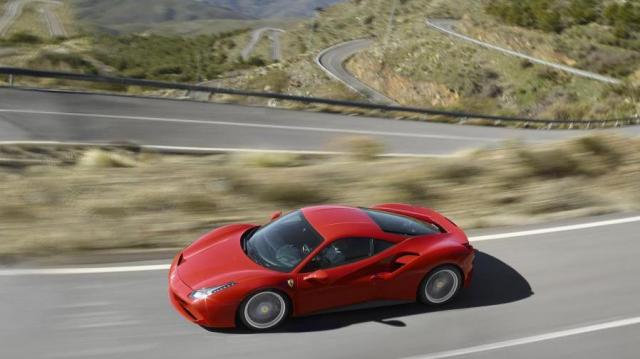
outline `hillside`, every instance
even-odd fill
[[[195,0],[138,0],[134,1],[124,0],[71,0],[75,11],[76,18],[81,22],[108,31],[118,31],[121,27],[136,26],[146,28],[163,23],[189,21],[219,19],[247,19],[251,18],[236,12],[230,9]]]
[[[150,32],[155,33],[185,35],[213,33],[263,26],[271,26],[290,22],[298,18],[312,16],[316,8],[325,7],[345,0],[274,0],[266,2],[261,0],[138,0],[134,1],[120,0],[70,0],[75,12],[76,17],[86,28],[112,34]]]
[[[307,17],[312,16],[316,8],[323,8],[343,1],[345,0],[273,0],[269,1],[259,0],[201,0],[204,2],[216,6],[233,10],[236,13],[256,18],[271,18],[294,17]]]
[[[405,105],[485,113],[560,119],[594,119],[627,117],[640,115],[640,29],[640,5],[618,5],[613,1],[590,7],[591,0],[527,0],[523,3],[507,0],[492,2],[481,0],[464,0],[453,2],[442,0],[397,0],[391,27],[389,22],[394,0],[351,0],[326,7],[317,18],[283,24],[287,30],[281,37],[283,60],[273,64],[269,59],[269,41],[261,41],[254,57],[247,62],[239,58],[239,53],[249,40],[249,21],[269,24],[270,19],[204,19],[229,13],[239,17],[240,5],[247,6],[258,2],[211,0],[207,2],[190,1],[171,16],[163,16],[178,4],[178,0],[143,1],[131,3],[109,0],[120,10],[99,8],[107,6],[94,0],[72,0],[87,7],[94,3],[99,7],[91,10],[91,16],[144,35],[92,35],[63,42],[21,44],[27,40],[19,37],[4,40],[7,46],[15,47],[13,54],[1,56],[0,61],[9,65],[109,73],[143,78],[190,82],[208,81],[209,85],[264,91],[273,91],[297,95],[366,100],[325,74],[315,63],[316,54],[333,45],[356,38],[372,38],[374,42],[372,46],[349,59],[346,67],[359,79],[400,104]],[[447,35],[426,25],[425,19],[449,19],[456,32],[484,42],[528,54],[539,59],[612,77],[621,81],[618,85],[596,81],[512,56]],[[287,107],[304,105],[229,96],[214,96],[212,100]],[[122,12],[129,6],[138,10],[145,1],[153,11],[136,20],[150,23],[129,24],[130,17]],[[559,14],[558,27],[548,27],[550,12],[534,10],[539,2],[546,3]],[[533,20],[528,23],[512,15],[520,12],[515,4],[529,5]],[[169,34],[201,34],[201,26],[219,34],[189,40]],[[274,8],[281,0],[274,0],[266,9]],[[154,27],[159,32],[144,30],[144,26]],[[183,21],[198,15],[202,20]],[[154,23],[152,19],[173,19]],[[239,30],[227,31],[230,25]],[[593,9],[594,15],[584,10]],[[301,6],[310,2],[295,3]]]
[[[284,61],[265,70],[224,81],[222,85],[259,89],[276,87],[293,94],[354,98],[354,94],[322,73],[314,63],[315,56],[324,48],[351,39],[366,37],[375,39],[375,45],[351,58],[347,66],[360,79],[401,104],[491,113],[565,119],[604,118],[634,116],[639,113],[640,55],[632,40],[639,34],[634,26],[628,27],[624,38],[619,37],[619,25],[605,22],[567,22],[560,32],[515,25],[491,14],[487,6],[490,2],[478,0],[447,1],[398,0],[392,28],[388,33],[392,1],[353,0],[325,9],[316,24],[310,20],[297,26],[282,37],[286,57]],[[572,75],[450,37],[425,25],[425,19],[454,19],[456,31],[480,40],[526,53],[542,59],[619,78],[623,84],[616,86]],[[277,81],[277,87],[263,82],[265,72]]]

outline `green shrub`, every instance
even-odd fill
[[[251,56],[247,61],[247,62],[249,65],[261,67],[266,65],[266,61],[262,58],[259,56]]]
[[[39,44],[43,42],[41,38],[39,36],[26,32],[19,32],[11,35],[7,40],[8,43],[13,44]]]
[[[134,34],[124,35],[98,35],[93,38],[92,55],[98,60],[116,69],[126,76],[137,78],[145,78],[170,81],[189,82],[215,78],[220,74],[238,68],[246,68],[252,65],[263,66],[263,60],[251,59],[248,63],[228,56],[229,49],[235,46],[232,37],[248,30],[240,30],[219,34],[190,37],[168,36],[154,34],[142,36]]]
[[[97,68],[91,63],[84,59],[81,55],[73,53],[68,53],[44,51],[29,62],[29,66],[33,68],[52,68],[57,69],[61,67],[65,68],[67,67],[75,71],[91,74],[98,74]]]

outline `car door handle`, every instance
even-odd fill
[[[371,275],[370,280],[374,281],[375,280],[387,280],[391,278],[391,273],[378,273]]]

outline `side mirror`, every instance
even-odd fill
[[[323,270],[317,270],[303,277],[303,281],[307,281],[324,282],[329,278],[328,273]]]
[[[282,215],[282,211],[276,211],[271,214],[271,221],[275,220],[281,217]]]

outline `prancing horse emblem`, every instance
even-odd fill
[[[294,285],[295,283],[293,279],[289,279],[288,278],[287,283],[290,288],[294,288]]]

